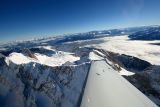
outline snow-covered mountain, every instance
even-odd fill
[[[144,30],[154,29],[158,26],[142,26],[144,27],[139,27],[120,29],[86,32],[88,33],[80,33],[57,37],[44,38],[36,40],[4,44],[0,46],[0,106],[15,107],[22,107],[24,106],[29,107],[33,106],[34,107],[73,107],[80,106],[91,63],[93,61],[99,61],[103,60],[118,73],[123,76],[142,92],[150,98],[154,102],[158,105],[160,105],[160,83],[159,85],[160,77],[160,46],[152,44],[160,43],[160,41],[142,41],[130,40],[127,36]]]
[[[133,40],[160,40],[160,26],[154,26],[156,27],[152,27],[148,29],[145,29],[141,31],[139,31],[128,36]]]

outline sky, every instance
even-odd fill
[[[85,32],[95,30],[102,30],[116,28],[121,28],[137,26],[150,25],[160,25],[160,13],[159,15],[160,7],[160,0],[0,0],[0,42],[3,42],[17,40],[22,40],[42,37],[58,35],[72,33]]]

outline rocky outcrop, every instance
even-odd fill
[[[51,67],[43,65],[37,63],[33,63],[17,65],[11,62],[9,62],[9,66],[5,63],[4,59],[0,59],[0,62],[4,62],[4,63],[0,65],[0,106],[15,107],[68,107],[76,107],[80,97],[83,90],[83,85],[89,69],[90,65],[90,63],[86,63],[75,66],[63,66]]]
[[[151,66],[152,65],[148,62],[135,57],[127,55],[121,54],[123,55],[117,55],[113,56],[114,60],[121,65],[126,69],[130,71],[135,72],[140,71],[138,72],[142,71]]]
[[[115,64],[119,65],[120,67],[124,68],[129,71],[136,72],[140,72],[146,69],[152,65],[148,62],[144,60],[140,59],[136,57],[130,56],[128,55],[115,53],[107,51],[100,49],[94,49],[97,50],[102,53],[104,54],[102,55],[97,52],[95,52],[96,54],[102,57],[106,58]]]
[[[5,56],[4,55],[0,53],[0,66],[3,66],[5,63]]]
[[[123,76],[136,87],[143,93],[146,95],[153,101],[158,105],[160,106],[160,66],[153,65],[143,71],[142,72],[138,72],[134,75],[130,76]]]
[[[36,56],[27,48],[26,48],[22,50],[22,52],[24,55],[34,59],[37,59],[38,60]]]
[[[114,70],[119,71],[123,68],[129,71],[135,72],[135,75],[131,76],[123,76],[157,104],[160,104],[160,91],[159,93],[160,81],[159,66],[152,65],[146,61],[130,56],[111,52],[100,49],[90,48],[78,48],[74,50],[75,55],[80,57],[80,60],[74,62],[74,64],[70,62],[66,62],[61,66],[56,66],[52,67],[37,63],[33,62],[17,65],[8,59],[6,64],[6,57],[0,53],[0,106],[15,107],[72,107],[79,106],[83,91],[87,76],[90,66],[90,61],[89,56],[90,52],[94,52],[95,54],[99,56],[109,64]],[[22,53],[30,58],[35,58],[31,50],[28,49]]]

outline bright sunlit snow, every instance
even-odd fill
[[[7,59],[10,60],[16,64],[24,64],[32,62],[35,62],[35,60],[23,55],[22,53],[18,53],[15,52],[11,53]]]
[[[35,53],[35,55],[38,59],[40,63],[45,64],[49,66],[58,66],[63,64],[68,61],[71,62],[73,62],[78,60],[81,58],[72,55],[68,53],[64,52],[66,53],[63,52],[61,52],[59,53],[54,55],[50,57],[48,57],[48,56],[37,53]]]
[[[159,65],[160,63],[160,46],[156,45],[152,45],[149,43],[159,43],[160,41],[156,40],[158,41],[143,41],[133,40],[129,40],[127,34],[126,36],[122,36],[108,37],[97,39],[99,40],[103,40],[104,42],[99,44],[93,45],[91,45],[97,48],[101,48],[106,50],[109,51],[117,53],[129,55],[134,56],[147,61],[153,64]],[[91,46],[89,45],[88,45],[89,47]]]
[[[121,67],[121,70],[119,72],[120,75],[125,75],[128,76],[136,74],[135,73],[128,71]]]
[[[35,57],[36,55],[37,59],[34,59],[26,56],[20,53],[19,53],[14,52],[10,54],[6,61],[9,60],[15,63],[16,64],[24,64],[32,62],[36,62],[42,64],[50,66],[59,66],[63,64],[68,61],[71,62],[73,62],[78,60],[81,58],[72,55],[69,53],[63,52],[59,52],[56,54],[50,57],[42,54],[36,53],[35,52]]]

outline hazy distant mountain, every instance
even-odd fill
[[[141,41],[135,41],[129,40],[128,35],[133,40],[132,35],[139,34],[147,34],[146,31],[150,34],[156,33],[156,38],[150,36],[151,40],[159,38],[159,31],[160,27],[152,26],[142,26],[144,27],[139,27],[98,31],[68,35],[66,36],[45,38],[38,40],[27,41],[21,42],[16,42],[5,44],[0,46],[0,106],[25,107],[37,106],[38,107],[54,107],[52,106],[61,107],[72,107],[79,106],[82,97],[90,67],[92,61],[103,60],[117,72],[122,75],[142,92],[158,105],[160,105],[160,83],[159,85],[160,77],[160,65],[158,60],[160,47],[156,47],[147,41],[144,43]],[[147,38],[142,40],[149,40],[147,36]],[[136,35],[137,38],[141,37]]]
[[[160,27],[158,26],[154,26],[156,27],[151,27],[151,28],[140,31],[137,32],[130,35],[128,36],[133,40],[160,40]]]

